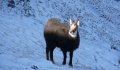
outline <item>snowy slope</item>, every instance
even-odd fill
[[[120,1],[118,0],[68,0],[70,1],[62,0],[29,0],[31,1],[25,3],[25,6],[23,1],[27,1],[28,0],[18,1],[20,0],[15,0],[15,8],[7,7],[8,1],[9,0],[3,0],[5,1],[0,1],[1,5],[0,6],[0,70],[48,70],[46,69],[53,70],[104,70],[119,70],[120,68],[120,16]],[[45,43],[43,33],[44,25],[48,18],[53,17],[57,17],[64,21],[64,20],[68,21],[68,20],[71,15],[74,19],[78,17],[81,23],[79,28],[79,32],[81,37],[80,48],[76,50],[75,49],[73,60],[73,68],[72,68],[68,66],[69,56],[67,59],[67,64],[64,66],[62,63],[63,56],[59,48],[56,48],[54,52],[54,56],[55,64],[53,64],[49,61],[46,60],[45,51]]]

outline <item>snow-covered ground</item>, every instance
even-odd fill
[[[0,3],[0,55],[0,70],[119,70],[120,68],[120,16],[120,1],[118,0],[68,0],[70,1],[64,0],[30,0],[30,2],[26,2],[24,6],[24,1],[28,1],[26,0],[15,0],[15,7],[13,8],[7,7],[8,2],[7,1],[9,0],[1,0]],[[46,45],[44,40],[43,31],[45,23],[46,22],[48,18],[55,17],[59,18],[63,21],[68,20],[71,15],[74,19],[78,17],[80,21],[79,33],[81,38],[80,45],[78,49],[74,51],[73,62],[73,67],[69,67],[68,63],[69,59],[69,56],[68,56],[66,65],[62,65],[62,61],[63,57],[62,53],[59,48],[56,48],[54,52],[54,57],[55,65],[51,62],[46,60],[45,49]],[[24,12],[26,8],[27,12]]]

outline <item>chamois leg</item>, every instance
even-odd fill
[[[63,59],[63,65],[67,64],[66,63],[66,60],[67,56],[66,55],[66,51],[63,51],[64,58]]]
[[[72,66],[73,66],[72,63],[73,51],[70,51],[70,58],[69,65]]]
[[[53,53],[54,49],[53,47],[50,51],[50,60],[54,63],[53,57]]]
[[[46,48],[46,59],[49,60],[49,54],[50,50],[48,46]]]

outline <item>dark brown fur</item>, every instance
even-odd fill
[[[49,19],[44,29],[44,35],[46,43],[46,52],[47,60],[49,60],[49,51],[50,53],[50,59],[54,64],[53,55],[53,50],[57,47],[59,47],[62,51],[64,56],[63,63],[64,64],[66,64],[66,59],[67,55],[66,57],[66,52],[70,52],[70,60],[69,65],[72,66],[72,63],[73,51],[79,47],[79,34],[77,30],[77,37],[76,38],[72,38],[68,33],[69,29],[69,26],[67,24],[63,23],[61,23],[59,19],[55,18],[50,18],[52,19]]]

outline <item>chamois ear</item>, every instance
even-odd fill
[[[77,25],[79,26],[79,21],[78,19]]]
[[[72,23],[72,21],[70,17],[70,26]]]

